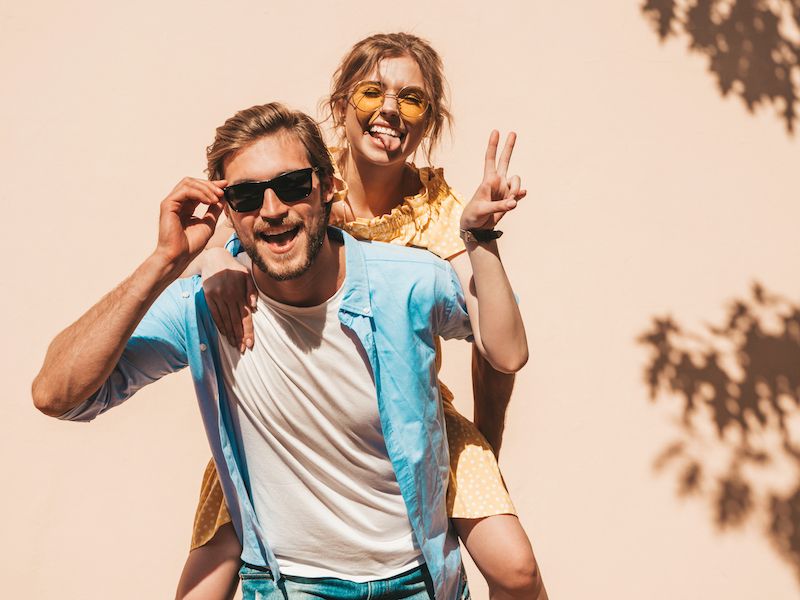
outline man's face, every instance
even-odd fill
[[[242,245],[254,264],[271,278],[280,281],[297,278],[308,270],[323,244],[326,233],[325,203],[332,199],[332,192],[328,192],[325,198],[321,198],[320,180],[314,173],[312,191],[305,199],[289,204],[282,202],[272,189],[265,189],[263,204],[260,208],[249,212],[238,213],[226,206],[226,212],[239,236]],[[225,166],[225,178],[229,185],[250,181],[266,181],[285,173],[313,166],[309,162],[304,146],[296,136],[289,133],[282,132],[261,138],[237,153]]]

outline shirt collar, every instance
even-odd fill
[[[360,242],[342,230],[331,226],[327,229],[330,239],[345,243],[346,268],[344,285],[345,289],[340,305],[340,309],[354,314],[371,317],[372,313],[370,302],[370,289],[365,256]]]

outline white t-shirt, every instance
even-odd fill
[[[329,300],[313,308],[283,305],[261,294],[254,315],[255,348],[241,355],[220,336],[219,346],[227,395],[231,404],[235,433],[243,453],[256,515],[284,574],[311,577],[335,577],[358,582],[391,577],[423,563],[384,441],[377,406],[377,395],[369,363],[357,338],[339,322],[338,317],[342,288]],[[250,259],[243,252],[238,259],[250,269]]]

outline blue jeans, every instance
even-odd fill
[[[244,564],[240,570],[242,586],[243,600],[430,600],[434,600],[432,585],[427,567],[422,565],[404,573],[385,579],[360,583],[336,578],[308,578],[287,575],[275,582],[269,569]],[[466,580],[463,580],[461,592],[459,596],[460,600],[469,600],[470,596]]]

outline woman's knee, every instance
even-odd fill
[[[508,556],[501,569],[495,572],[488,582],[490,588],[496,591],[502,591],[504,595],[512,597],[536,599],[540,598],[540,594],[544,589],[540,570],[533,554],[528,552],[515,556]]]

